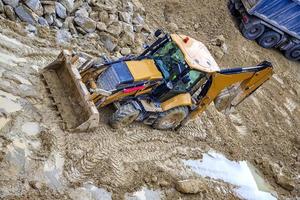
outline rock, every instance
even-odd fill
[[[4,5],[2,1],[3,0],[0,0],[0,13],[3,13],[4,11]]]
[[[126,12],[119,12],[118,17],[119,15],[119,20],[127,23],[130,24],[132,20],[132,18],[130,14]]]
[[[99,21],[104,23],[107,24],[108,24],[109,19],[109,15],[106,11],[103,11],[99,12],[98,16],[99,14],[98,18],[99,16]]]
[[[125,56],[125,55],[129,55],[131,53],[131,49],[126,47],[125,47],[121,49],[120,53]]]
[[[290,191],[294,190],[295,186],[294,182],[289,178],[286,176],[282,174],[276,174],[275,176],[275,180],[277,184],[281,186],[283,188],[289,191]]]
[[[151,179],[152,182],[156,183],[158,179],[156,176],[152,176]]]
[[[112,37],[107,35],[104,35],[100,37],[100,39],[102,42],[104,46],[109,52],[113,52],[114,50],[117,46],[117,41],[113,38]]]
[[[218,59],[219,59],[223,58],[224,54],[224,52],[219,48],[215,47],[211,49],[214,56]]]
[[[59,2],[55,2],[55,9],[57,16],[61,18],[61,19],[65,19],[67,16],[66,8],[60,3]]]
[[[16,17],[13,7],[12,7],[9,5],[5,5],[4,7],[4,11],[8,19],[13,20],[13,21],[16,20]]]
[[[22,5],[18,6],[15,10],[15,11],[17,15],[21,20],[30,24],[35,24],[37,22],[38,16],[37,16],[28,8],[25,6]]]
[[[111,25],[113,23],[120,22],[118,20],[118,16],[114,14],[109,14],[109,18],[107,24],[107,25]]]
[[[95,31],[96,29],[96,22],[93,20],[87,17],[84,17],[78,16],[74,18],[74,22],[85,31],[88,33],[91,33]]]
[[[55,8],[55,4],[48,4],[43,6],[44,8],[44,14],[48,14],[51,15],[56,13]]]
[[[138,165],[134,164],[133,167],[133,171],[138,172],[139,168],[138,169]]]
[[[37,32],[37,31],[36,27],[30,24],[26,26],[25,30],[31,33],[32,33],[36,34]],[[25,84],[24,82],[23,84]]]
[[[139,15],[141,14],[137,14],[134,18],[132,22],[134,25],[140,25],[144,24],[144,20],[142,16]]]
[[[215,42],[215,45],[221,47],[224,43],[225,45],[225,37],[222,35],[217,36],[214,40]]]
[[[33,11],[38,15],[41,16],[43,15],[43,8],[39,0],[26,0],[24,3]]]
[[[163,187],[168,187],[170,184],[165,180],[161,180],[159,183],[160,186]]]
[[[101,22],[97,22],[96,28],[98,29],[96,30],[102,31],[106,31],[107,29],[107,27],[105,23]]]
[[[99,21],[99,13],[97,12],[91,12],[89,16],[89,17],[95,21]]]
[[[63,26],[63,22],[59,19],[58,18],[54,18],[54,22],[53,25],[59,28],[61,28]]]
[[[77,30],[74,25],[74,19],[72,16],[72,21],[70,21],[68,25],[69,25],[69,29],[72,34],[76,34],[77,36],[77,33],[78,35]]]
[[[145,13],[145,8],[144,8],[142,3],[138,0],[133,0],[131,1],[135,8],[135,12],[142,13],[142,14]]]
[[[119,22],[117,22],[112,24],[108,27],[107,32],[109,33],[116,37],[118,37],[122,31],[122,24]]]
[[[49,26],[48,21],[43,17],[39,17],[38,22],[40,25],[45,26]]]
[[[45,18],[48,24],[51,25],[54,23],[54,19],[52,15],[48,14],[44,16],[46,17]]]
[[[81,8],[75,12],[75,17],[83,17],[88,18],[89,16],[89,14],[86,8],[84,7]]]
[[[129,24],[124,23],[123,26],[123,32],[121,37],[121,41],[120,45],[123,46],[128,45],[132,45],[134,44],[135,36],[134,32],[133,31],[133,26]]]
[[[61,29],[57,31],[56,36],[56,41],[58,44],[62,44],[70,42],[70,41],[72,37],[70,32],[65,29]]]
[[[168,24],[167,27],[168,28],[170,32],[174,32],[178,31],[178,27],[177,24],[176,24],[172,22]]]
[[[134,7],[133,3],[129,2],[125,2],[127,3],[124,5],[125,10],[130,13],[133,13],[134,9]]]
[[[202,192],[206,192],[206,188],[203,185],[202,181],[198,179],[190,179],[188,180],[184,180],[176,182],[175,187],[176,190],[182,193],[187,194],[196,194]]]
[[[66,8],[69,13],[72,12],[72,11],[74,7],[74,0],[60,0],[59,2]]]
[[[9,5],[14,8],[18,6],[19,2],[19,0],[2,0],[4,4]]]

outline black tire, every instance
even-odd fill
[[[233,4],[230,0],[228,3],[228,5],[227,5],[231,15],[236,17],[239,16],[239,13],[235,8],[234,2]]]
[[[185,106],[179,106],[181,107],[176,107],[161,113],[159,115],[155,122],[152,124],[153,128],[162,130],[173,129],[180,125],[180,122],[186,118],[189,112],[189,109]]]
[[[284,52],[286,58],[288,58],[288,59],[296,61],[296,60],[300,60],[300,44],[298,44],[289,49]]]
[[[258,24],[253,24],[250,26],[246,28],[242,22],[240,26],[241,30],[241,31],[244,37],[250,40],[254,40],[261,36],[264,32],[265,30],[265,26],[262,24],[256,23]]]
[[[133,106],[133,105],[129,103],[121,106],[111,117],[109,121],[110,126],[117,129],[128,125],[132,123],[132,122],[136,120],[140,113],[140,111]]]
[[[278,33],[274,31],[267,31],[261,35],[258,39],[257,41],[259,45],[265,48],[272,48],[276,46],[279,42],[281,39],[281,35]]]

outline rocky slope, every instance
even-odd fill
[[[52,1],[15,1],[0,0],[0,46],[0,198],[9,199],[97,199],[133,199],[142,193],[150,199],[237,199],[241,198],[234,192],[234,186],[223,181],[199,177],[184,164],[183,160],[201,159],[203,154],[212,149],[222,153],[232,160],[247,160],[262,172],[262,176],[271,184],[280,199],[294,199],[300,195],[299,181],[300,167],[300,140],[299,136],[300,124],[299,96],[300,92],[300,68],[299,63],[288,61],[277,51],[263,49],[253,42],[245,40],[240,34],[236,26],[236,22],[228,13],[225,2],[217,0],[189,1],[178,0],[166,1],[159,0],[149,1],[74,1],[70,0]],[[222,68],[255,64],[264,59],[272,60],[274,66],[275,74],[272,79],[239,106],[237,110],[227,116],[217,112],[212,106],[196,120],[177,132],[155,130],[139,123],[135,123],[121,130],[113,130],[107,124],[108,117],[114,110],[109,107],[101,110],[101,120],[99,128],[92,132],[70,133],[62,131],[60,119],[47,90],[39,74],[41,69],[54,60],[61,48],[73,48],[96,56],[105,53],[115,57],[127,54],[140,52],[144,42],[152,38],[148,36],[156,27],[189,35],[203,41],[211,50]],[[179,181],[193,179],[187,187]]]

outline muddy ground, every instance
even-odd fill
[[[102,198],[111,195],[113,199],[122,199],[143,187],[159,191],[162,199],[240,199],[232,190],[233,186],[222,181],[214,181],[208,178],[202,181],[203,189],[200,193],[190,195],[182,194],[174,189],[175,181],[198,177],[182,164],[181,159],[200,159],[204,153],[212,149],[225,155],[232,160],[247,160],[262,172],[264,178],[274,187],[279,199],[295,199],[300,197],[300,106],[300,63],[287,60],[279,51],[263,49],[256,44],[243,38],[237,28],[236,22],[227,9],[225,0],[194,0],[150,1],[142,0],[146,13],[146,22],[152,30],[160,27],[171,31],[170,22],[177,23],[178,32],[194,37],[208,45],[222,68],[255,64],[263,60],[271,60],[274,66],[275,75],[232,113],[228,115],[218,113],[212,105],[197,119],[176,132],[155,130],[143,124],[135,123],[121,130],[114,130],[107,125],[107,119],[114,109],[109,107],[102,110],[99,128],[91,132],[71,133],[62,130],[59,117],[40,74],[41,69],[54,60],[62,48],[74,48],[94,54],[105,49],[97,43],[97,38],[78,37],[64,46],[58,46],[55,41],[55,31],[47,28],[39,28],[36,36],[29,36],[24,30],[24,24],[18,24],[4,19],[0,19],[0,97],[4,97],[15,103],[10,112],[0,119],[6,122],[0,133],[0,198],[9,199],[81,199],[90,195],[91,188],[98,187]],[[224,55],[219,56],[219,50],[212,42],[218,35],[223,35],[228,49]]]

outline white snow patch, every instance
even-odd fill
[[[150,190],[146,188],[142,188],[141,190],[136,192],[132,194],[130,194],[126,193],[125,195],[125,199],[128,200],[157,200],[161,199],[160,196],[160,191],[156,190]]]
[[[193,171],[201,176],[206,177],[210,177],[214,179],[220,179],[226,182],[238,186],[235,190],[236,194],[241,197],[248,200],[276,200],[276,198],[269,192],[273,191],[265,189],[265,191],[259,190],[258,185],[254,176],[246,161],[237,161],[239,162],[228,160],[224,155],[214,152],[209,152],[203,155],[203,160],[185,160],[183,161],[185,165],[190,167],[192,171]],[[266,186],[259,188],[267,188]],[[263,185],[266,185],[265,181]]]
[[[112,198],[112,194],[104,189],[103,188],[99,188],[93,185],[93,184],[86,183],[82,185],[84,186],[82,187],[76,188],[76,189],[71,191],[70,194],[71,199],[76,200],[111,200]]]

